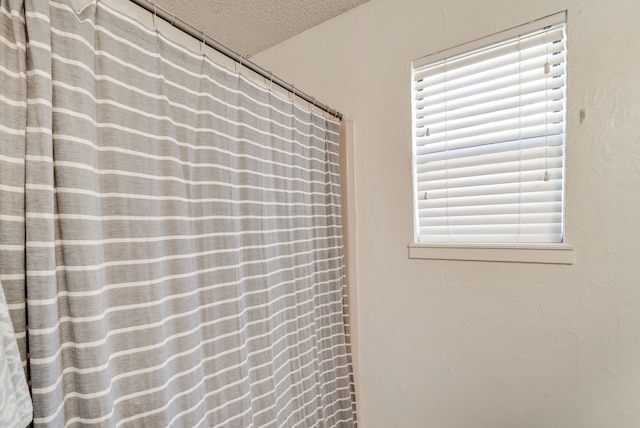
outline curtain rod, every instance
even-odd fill
[[[274,75],[251,61],[208,36],[174,15],[159,7],[154,2],[147,0],[129,0],[175,27],[191,36],[197,40],[202,41],[208,46],[238,63],[242,66],[247,68],[291,93],[308,102],[314,106],[341,120],[343,119],[343,115],[339,112],[323,104],[318,102],[312,97],[298,90],[292,85]]]

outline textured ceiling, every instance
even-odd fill
[[[369,0],[155,0],[156,4],[185,22],[242,55],[248,57],[277,44],[293,36],[364,3]]]

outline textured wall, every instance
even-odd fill
[[[484,0],[374,0],[254,57],[256,62],[344,113],[355,125],[355,192],[357,248],[358,336],[360,415],[366,427],[510,428],[514,427],[615,428],[640,426],[640,83],[640,3],[636,0]],[[569,78],[567,205],[567,238],[576,249],[576,264],[569,266],[416,260],[407,259],[407,245],[412,237],[410,96],[410,63],[416,58],[562,10],[568,8]],[[586,109],[586,119],[580,124],[579,109]]]

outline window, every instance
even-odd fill
[[[530,244],[560,244],[564,242],[564,182],[566,83],[566,55],[565,12],[523,26],[417,60],[413,66],[414,196],[415,242],[421,244],[467,245]]]

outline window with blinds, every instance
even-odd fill
[[[564,179],[566,84],[566,13],[560,13],[478,41],[414,61],[413,74],[414,182],[415,230],[417,243],[451,244],[562,243],[564,227]]]

